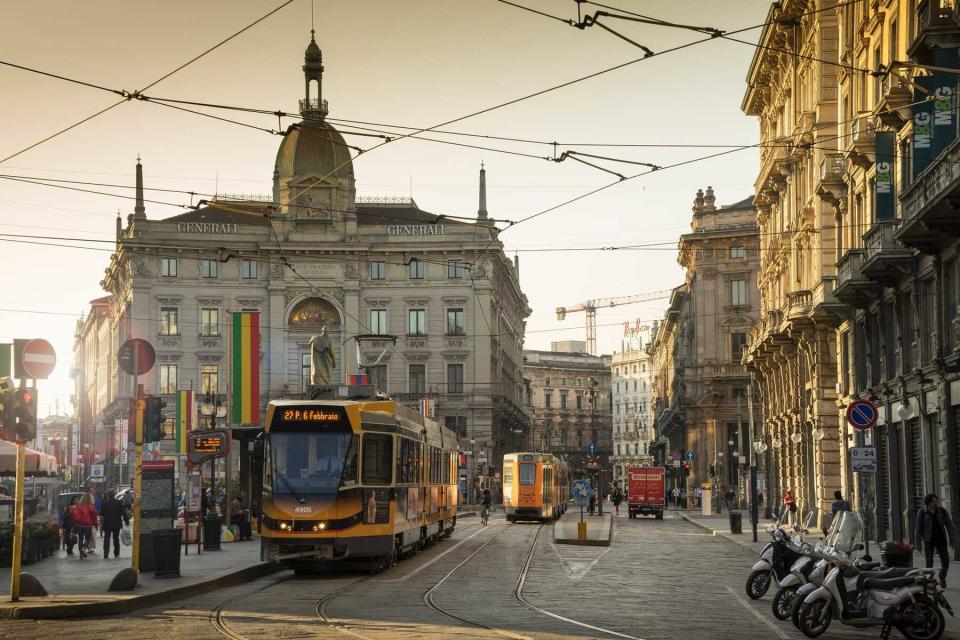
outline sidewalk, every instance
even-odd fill
[[[727,515],[705,517],[694,511],[685,512],[677,511],[680,517],[710,532],[715,536],[720,537],[758,553],[771,540],[767,530],[772,527],[774,521],[761,519],[758,525],[758,542],[752,542],[752,533],[747,513],[743,512],[743,534],[730,534],[729,529],[729,521]],[[947,579],[946,599],[954,609],[955,615],[960,616],[960,578],[956,565],[949,573]],[[960,638],[960,617],[952,617],[944,611],[946,623],[946,631],[944,638]],[[914,552],[914,567],[925,567],[925,561],[923,554]],[[807,541],[815,542],[820,540],[819,532],[811,532],[807,537]],[[871,543],[871,554],[875,560],[879,560],[879,550]],[[939,568],[939,559],[936,558],[934,566]]]
[[[89,553],[87,559],[81,561],[76,549],[71,557],[61,550],[56,555],[21,569],[37,578],[50,595],[46,597],[24,597],[17,603],[9,602],[10,567],[0,569],[0,618],[60,618],[109,615],[187,597],[241,583],[274,570],[274,565],[260,562],[260,543],[256,536],[253,542],[222,543],[220,551],[210,551],[197,555],[195,544],[190,546],[189,555],[181,555],[180,578],[156,579],[150,571],[141,574],[138,587],[133,592],[107,592],[110,582],[119,571],[130,566],[130,548],[121,546],[121,558],[104,559],[102,553],[102,538],[95,534],[97,550]]]

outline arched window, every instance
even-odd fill
[[[295,305],[290,314],[288,323],[291,327],[300,328],[318,328],[325,325],[329,330],[338,330],[340,326],[340,316],[336,308],[329,302],[320,298],[308,298]]]

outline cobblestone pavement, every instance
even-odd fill
[[[373,640],[420,638],[535,638],[539,640],[606,638],[653,640],[665,638],[794,640],[804,637],[789,624],[776,621],[770,613],[771,594],[757,602],[747,600],[742,587],[756,553],[715,536],[671,514],[665,520],[617,518],[611,547],[585,547],[553,544],[550,525],[508,524],[495,516],[488,527],[463,522],[452,538],[376,577],[347,573],[329,576],[297,577],[287,572],[183,602],[106,619],[63,621],[0,621],[0,638],[31,640],[57,635],[77,640],[109,638],[115,640],[168,637],[186,640],[226,638],[355,638]],[[856,630],[834,623],[823,637],[846,640],[879,638],[879,629]],[[529,560],[529,571],[521,592],[526,605],[515,596],[518,577]]]

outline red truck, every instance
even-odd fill
[[[665,469],[661,467],[629,467],[628,472],[628,490],[627,497],[629,518],[636,518],[638,514],[648,515],[654,514],[658,520],[662,520],[665,503]]]

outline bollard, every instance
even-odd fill
[[[578,540],[587,540],[587,522],[578,522]]]

